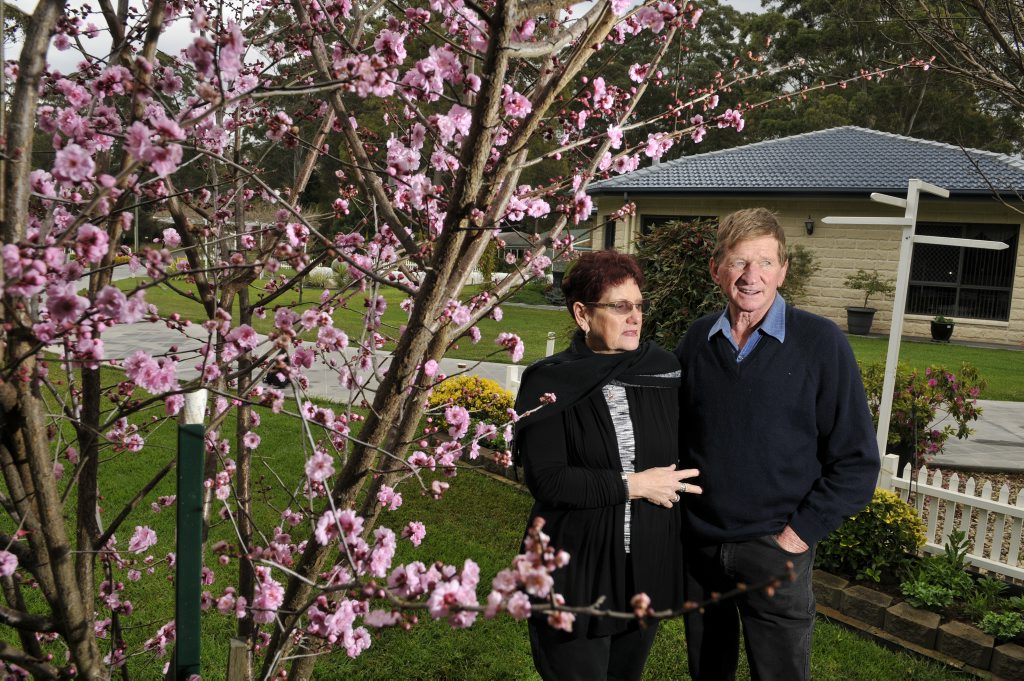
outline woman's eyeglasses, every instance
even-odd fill
[[[588,302],[583,305],[595,307],[602,307],[612,310],[615,314],[622,315],[628,315],[635,309],[644,314],[649,308],[650,303],[647,299],[635,304],[631,301],[621,300],[617,301],[604,303],[600,302]]]

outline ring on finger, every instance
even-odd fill
[[[688,484],[684,482],[683,484],[682,482],[681,490],[679,490],[683,493],[686,493],[688,488]]]
[[[680,501],[680,499],[679,495],[673,495],[670,500],[672,503]]]

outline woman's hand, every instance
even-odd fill
[[[699,475],[699,469],[685,469],[677,470],[675,465],[651,468],[637,473],[626,474],[631,499],[640,498],[646,499],[652,503],[669,508],[675,503],[679,501],[681,493],[701,494],[703,488],[683,481]]]

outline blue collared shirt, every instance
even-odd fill
[[[785,341],[785,318],[786,304],[782,296],[777,293],[776,297],[761,323],[753,332],[743,348],[739,348],[731,331],[731,324],[728,313],[728,308],[724,311],[709,332],[708,337],[709,342],[715,334],[720,333],[729,341],[736,353],[736,363],[740,362],[750,354],[764,335],[769,335],[775,338],[781,343]]]

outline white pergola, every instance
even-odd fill
[[[867,225],[883,225],[903,228],[901,240],[891,325],[876,437],[880,456],[885,455],[893,400],[893,393],[901,339],[914,244],[918,243],[998,250],[1005,250],[1009,246],[1004,243],[980,240],[919,235],[915,234],[920,195],[922,191],[944,198],[949,198],[949,190],[917,179],[909,179],[906,199],[879,193],[871,193],[870,197],[873,201],[905,209],[904,217],[853,217],[831,216],[823,218],[822,222],[828,224]]]

